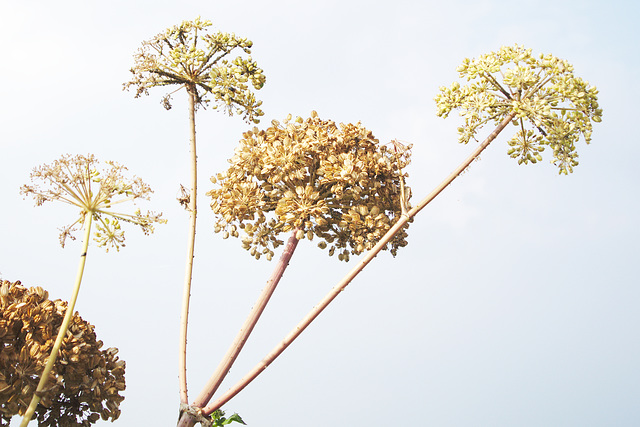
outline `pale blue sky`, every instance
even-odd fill
[[[127,386],[119,426],[172,425],[178,417],[177,364],[178,323],[188,218],[175,200],[179,185],[188,183],[187,118],[184,101],[178,94],[171,112],[160,107],[163,88],[140,100],[121,90],[139,43],[172,25],[199,15],[212,20],[216,29],[250,38],[254,42],[253,57],[264,70],[268,81],[258,97],[264,101],[265,125],[288,114],[307,116],[314,108],[321,117],[341,122],[362,122],[383,142],[395,138],[415,144],[409,182],[416,200],[422,198],[474,148],[457,145],[457,118],[436,118],[433,99],[439,86],[452,83],[461,60],[516,43],[569,60],[577,74],[598,87],[605,118],[595,129],[591,146],[579,145],[580,163],[571,177],[559,176],[547,157],[541,165],[519,166],[508,157],[505,134],[468,171],[418,216],[410,229],[409,244],[394,258],[384,252],[266,372],[224,408],[241,414],[250,427],[386,426],[631,426],[640,424],[640,327],[638,139],[635,129],[639,88],[639,5],[630,1],[488,1],[242,1],[0,1],[0,36],[4,40],[0,72],[0,270],[2,278],[45,287],[54,298],[69,298],[80,243],[60,249],[56,230],[77,215],[71,208],[49,204],[38,208],[17,193],[32,168],[67,153],[90,153],[125,164],[156,190],[149,208],[164,211],[169,223],[148,238],[131,228],[123,251],[107,254],[92,246],[77,308],[107,346],[116,346],[127,363]],[[213,216],[207,205],[208,177],[223,169],[247,124],[211,110],[197,113],[201,194],[188,363],[190,396],[195,396],[214,369],[258,295],[274,263],[253,260],[235,239],[223,240],[212,232]],[[222,388],[226,389],[263,357],[350,268],[308,243],[301,244],[277,292]]]

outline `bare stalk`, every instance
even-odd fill
[[[197,408],[201,408],[208,403],[213,395],[217,390],[234,363],[252,331],[257,323],[269,300],[283,275],[290,261],[299,241],[296,237],[297,228],[293,230],[285,246],[282,254],[271,276],[240,330],[238,334],[217,368],[200,394],[195,400],[193,406]],[[183,412],[178,426],[183,427],[192,426],[194,421],[192,416],[187,412]]]
[[[247,374],[224,394],[204,408],[202,412],[208,415],[221,407],[241,391],[273,362],[346,287],[402,228],[407,222],[428,204],[464,171],[514,118],[516,113],[510,113],[502,121],[468,158],[464,161],[443,181],[426,197],[417,205],[410,210],[406,215],[402,215],[399,219],[382,238],[334,288],[320,301],[274,349]]]
[[[92,212],[86,212],[84,216],[84,227],[85,231],[82,251],[75,281],[74,287],[71,298],[67,306],[66,313],[57,335],[56,340],[39,381],[38,385],[27,410],[24,415],[20,427],[26,427],[29,423],[41,399],[41,392],[46,387],[49,377],[54,365],[63,340],[66,335],[70,322],[73,316],[75,304],[77,300],[82,280],[90,236],[91,225],[93,216]]]
[[[195,118],[195,98],[196,96],[195,87],[188,87],[190,137],[191,167],[191,190],[188,205],[188,210],[190,215],[189,238],[186,261],[184,282],[180,329],[179,356],[179,374],[180,402],[188,405],[187,377],[186,370],[186,355],[188,323],[191,284],[193,265],[195,241],[196,227],[197,205],[196,201],[197,195],[197,166],[196,143]]]

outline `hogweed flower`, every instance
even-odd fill
[[[273,249],[283,243],[278,237],[279,233],[297,229],[297,239],[319,237],[319,248],[329,248],[329,256],[338,251],[340,260],[348,261],[350,254],[357,255],[372,248],[401,215],[405,204],[402,195],[410,193],[408,187],[403,191],[406,174],[401,171],[410,163],[410,146],[396,145],[381,145],[371,132],[359,124],[336,124],[332,121],[320,119],[314,111],[306,121],[299,117],[294,121],[288,116],[282,124],[274,120],[271,127],[264,130],[255,129],[244,133],[226,172],[211,178],[220,187],[207,193],[212,199],[211,208],[219,217],[213,230],[227,236],[237,237],[243,229],[242,245],[257,259],[264,255],[271,260]],[[394,256],[399,247],[405,246],[407,234],[403,229],[390,243],[390,250]]]
[[[192,21],[185,21],[164,31],[149,41],[145,41],[135,56],[135,64],[131,71],[133,75],[132,80],[124,84],[125,90],[135,86],[137,98],[143,94],[148,94],[148,89],[157,86],[178,85],[194,92],[196,105],[204,105],[209,102],[207,95],[213,96],[215,110],[220,106],[230,115],[243,114],[244,120],[258,122],[263,113],[259,108],[262,102],[257,100],[249,87],[249,81],[256,90],[263,88],[266,78],[251,56],[245,57],[239,56],[232,60],[226,59],[227,55],[237,48],[250,56],[252,44],[250,40],[231,34],[219,32],[212,34],[206,34],[212,23],[199,17]],[[171,108],[170,93],[163,98],[162,103],[167,110]]]
[[[41,392],[42,396],[34,415],[40,426],[76,425],[87,426],[99,420],[116,420],[120,414],[119,406],[124,397],[119,394],[125,389],[125,363],[116,356],[118,350],[114,348],[102,349],[103,343],[98,340],[93,326],[75,314],[60,349],[59,360],[49,375],[49,385]],[[39,287],[26,288],[21,283],[2,280],[0,284],[0,425],[7,425],[13,416],[24,414],[38,383],[40,375],[48,359],[67,308],[67,303],[60,300],[49,300],[47,291]]]
[[[480,81],[462,89],[457,82],[450,88],[441,88],[442,93],[436,98],[440,115],[446,117],[453,108],[460,108],[468,128],[460,128],[460,141],[465,143],[475,136],[478,129],[488,121],[494,120],[498,124],[470,155],[451,173],[425,197],[413,207],[406,206],[410,191],[400,179],[402,213],[384,235],[305,317],[261,360],[231,388],[205,407],[202,412],[208,414],[224,405],[256,378],[298,338],[301,334],[377,255],[382,248],[402,233],[410,220],[454,181],[496,138],[512,122],[522,127],[532,124],[542,135],[542,141],[553,148],[557,164],[565,174],[571,171],[576,157],[574,144],[581,134],[589,142],[591,134],[591,121],[600,122],[602,112],[597,106],[596,98],[597,90],[571,74],[568,64],[549,56],[543,56],[539,62],[531,58],[530,52],[517,48],[504,48],[497,54],[486,55],[473,62],[467,60],[459,70],[463,76]],[[227,224],[247,219],[255,221],[256,212],[278,201],[263,197],[274,186],[259,179],[265,170],[275,175],[272,179],[279,182],[287,176],[294,176],[283,186],[300,200],[306,193],[306,186],[298,190],[300,176],[315,175],[318,170],[325,172],[324,166],[305,168],[309,159],[288,154],[287,147],[295,147],[294,138],[289,138],[284,150],[276,143],[267,144],[270,134],[254,130],[253,134],[247,133],[231,162],[232,166],[222,179],[239,182],[237,186],[222,184],[228,190],[214,192],[214,210],[222,216],[217,225],[218,230],[238,236],[238,230]],[[278,150],[278,158],[283,159],[284,164],[262,165],[248,153],[245,146],[254,147],[258,152],[261,145],[267,145],[265,159]],[[510,152],[523,163],[538,161],[537,157],[522,150]],[[392,141],[394,154],[399,158],[405,147],[397,141]],[[509,61],[517,63],[527,60],[515,70],[500,70]],[[523,132],[519,143],[526,148],[531,135]],[[504,82],[500,84],[495,74],[502,73]],[[248,247],[253,242],[249,235],[245,243]],[[517,134],[511,145],[518,145]],[[285,267],[289,260],[285,259],[280,262]],[[293,236],[288,242],[298,243]],[[308,138],[313,141],[313,129]],[[272,223],[283,222],[280,217]],[[294,173],[302,167],[302,174]],[[398,160],[400,170],[404,165]],[[237,337],[236,342],[245,342]]]
[[[579,163],[575,145],[582,136],[587,144],[591,142],[592,122],[601,122],[602,112],[597,101],[598,89],[573,74],[573,66],[566,61],[548,54],[535,57],[530,49],[516,45],[512,47],[503,47],[498,51],[483,55],[474,60],[466,59],[457,69],[461,77],[472,83],[463,87],[456,81],[449,87],[440,87],[440,92],[435,99],[438,109],[438,116],[447,117],[453,109],[459,109],[465,124],[458,129],[460,142],[466,144],[484,124],[492,121],[497,124],[510,115],[514,115],[512,123],[518,127],[518,131],[508,142],[510,148],[507,153],[520,164],[535,163],[542,159],[541,153],[549,146],[553,152],[552,163],[558,167],[561,174],[570,174]]]
[[[66,155],[48,165],[43,165],[34,169],[31,175],[32,185],[26,185],[21,188],[22,194],[35,196],[37,206],[54,199],[80,208],[80,216],[71,224],[63,228],[59,239],[63,247],[67,237],[73,238],[73,233],[79,225],[83,225],[84,231],[83,246],[78,271],[70,300],[58,331],[56,339],[51,348],[36,388],[29,388],[28,392],[32,394],[31,401],[23,417],[21,427],[26,427],[38,409],[54,368],[60,349],[69,330],[73,330],[73,311],[80,289],[86,259],[92,223],[95,219],[97,225],[94,239],[108,251],[110,246],[118,249],[124,245],[124,233],[119,223],[126,222],[139,226],[146,235],[154,231],[153,224],[166,222],[161,215],[149,212],[143,215],[138,208],[133,215],[111,211],[112,206],[141,198],[148,199],[151,189],[139,177],[128,178],[124,176],[126,168],[114,162],[105,162],[106,166],[100,170],[97,159],[92,155],[84,156],[80,155],[74,156]],[[66,363],[64,358],[61,363]]]
[[[128,178],[123,175],[127,169],[115,162],[107,161],[104,167],[100,168],[97,159],[92,155],[64,155],[50,165],[43,165],[35,168],[31,174],[32,185],[24,185],[21,189],[21,194],[34,196],[38,206],[48,201],[61,201],[80,208],[79,217],[71,224],[61,228],[60,241],[63,248],[67,238],[75,239],[73,233],[84,224],[87,212],[91,214],[96,223],[95,241],[107,251],[111,248],[119,249],[124,246],[124,232],[121,228],[121,223],[128,223],[138,226],[145,234],[154,233],[154,223],[165,223],[160,214],[149,212],[143,214],[138,208],[131,215],[111,210],[113,206],[138,199],[148,199],[152,189],[138,177]]]
[[[190,132],[191,183],[177,200],[189,211],[190,224],[181,315],[179,363],[180,402],[188,404],[186,373],[186,353],[187,329],[195,246],[195,237],[197,213],[197,168],[195,111],[200,106],[205,106],[213,100],[213,110],[220,107],[230,115],[242,115],[244,121],[258,123],[263,113],[260,107],[262,102],[256,99],[250,85],[257,90],[262,88],[266,80],[262,70],[250,56],[252,44],[250,40],[226,33],[207,33],[212,23],[199,17],[192,21],[185,21],[164,31],[152,39],[144,42],[136,54],[132,80],[124,84],[125,91],[135,86],[136,98],[148,93],[149,87],[177,85],[177,89],[165,96],[162,101],[164,108],[171,109],[171,94],[183,88],[187,91]],[[235,50],[245,54],[231,59],[228,55]]]
[[[281,232],[290,232],[290,236],[270,277],[232,344],[192,406],[184,405],[178,426],[193,426],[198,414],[210,415],[223,404],[217,401],[212,406],[209,402],[230,370],[254,328],[284,273],[300,240],[320,237],[319,248],[329,248],[329,255],[339,252],[338,259],[348,262],[350,254],[359,254],[374,247],[388,230],[402,218],[407,219],[409,188],[404,185],[405,173],[401,170],[409,164],[411,147],[395,142],[391,146],[380,145],[371,132],[359,124],[336,124],[332,121],[319,119],[315,110],[308,119],[286,117],[283,124],[274,120],[271,127],[261,131],[257,128],[244,133],[226,172],[210,179],[219,186],[207,193],[212,199],[211,208],[218,217],[213,231],[223,233],[223,238],[238,237],[243,230],[242,245],[258,260],[263,254],[269,261],[274,255],[273,249],[285,243],[277,238]],[[406,227],[402,226],[393,240],[377,245],[390,250],[394,256],[399,248],[406,245]]]

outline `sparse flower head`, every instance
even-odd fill
[[[110,247],[118,249],[124,245],[124,232],[121,228],[121,222],[131,223],[140,227],[145,234],[153,233],[154,229],[153,223],[165,223],[160,214],[149,212],[143,215],[138,208],[132,215],[111,210],[113,206],[138,199],[149,199],[151,188],[138,177],[125,177],[126,167],[107,160],[101,169],[97,160],[93,155],[65,155],[50,165],[43,165],[35,168],[31,174],[32,185],[21,186],[21,194],[34,196],[38,206],[47,201],[61,201],[80,208],[79,217],[73,223],[61,229],[60,242],[63,248],[67,237],[74,239],[73,232],[84,223],[85,213],[91,213],[96,223],[96,230],[94,240],[108,251]]]
[[[103,343],[97,339],[93,326],[75,313],[59,353],[59,363],[55,364],[35,414],[39,426],[88,426],[99,420],[116,420],[120,414],[119,406],[124,397],[119,394],[125,389],[125,363],[116,356],[118,350],[114,348],[102,349]],[[63,320],[67,306],[66,302],[59,300],[49,300],[47,291],[39,287],[26,288],[21,283],[2,280],[0,284],[0,425],[8,425],[13,415],[24,415],[54,344],[57,332]]]
[[[597,103],[598,89],[573,74],[573,66],[567,62],[550,55],[533,56],[530,49],[516,45],[512,47],[503,47],[498,51],[483,55],[476,59],[466,59],[458,69],[461,77],[473,83],[462,87],[457,81],[449,87],[442,87],[435,99],[438,109],[438,116],[445,117],[454,109],[459,109],[465,125],[459,128],[459,141],[466,144],[485,123],[492,121],[498,123],[511,113],[516,114],[512,123],[518,127],[518,131],[508,143],[511,147],[508,152],[510,157],[518,159],[518,163],[535,163],[543,158],[540,153],[548,146],[554,152],[552,163],[559,168],[559,173],[569,174],[578,163],[575,145],[582,136],[587,144],[591,142],[592,122],[601,122],[602,112]]]
[[[211,179],[219,187],[206,194],[212,197],[212,209],[218,216],[214,231],[239,238],[239,230],[244,230],[243,247],[257,258],[264,254],[269,260],[273,255],[272,249],[284,243],[277,238],[280,233],[297,229],[297,238],[320,238],[319,247],[328,248],[331,256],[338,250],[340,260],[348,261],[350,254],[359,254],[372,248],[402,213],[401,182],[407,175],[401,171],[410,163],[410,146],[396,145],[392,146],[380,145],[371,132],[359,124],[336,124],[329,120],[321,120],[314,111],[310,118],[291,121],[291,114],[282,124],[274,120],[267,130],[254,129],[244,133],[226,172]],[[389,244],[391,252],[395,255],[398,248],[406,245],[406,233],[403,229]]]
[[[242,114],[245,120],[259,123],[258,117],[264,114],[259,108],[262,102],[257,100],[248,85],[248,81],[257,90],[262,88],[266,79],[263,72],[252,58],[239,56],[231,60],[225,58],[237,47],[250,56],[252,41],[231,34],[219,32],[212,34],[206,34],[212,22],[198,18],[192,21],[184,21],[180,24],[170,28],[150,40],[145,42],[135,56],[135,64],[131,71],[133,75],[132,80],[124,84],[124,88],[135,87],[137,97],[143,94],[148,94],[148,89],[157,86],[178,85],[192,91],[196,99],[196,105],[207,104],[209,94],[214,100],[214,110],[220,106],[229,114]],[[167,110],[171,108],[170,93],[163,98],[163,104]]]

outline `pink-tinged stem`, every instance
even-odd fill
[[[197,166],[196,143],[195,116],[195,88],[187,89],[189,104],[190,143],[191,161],[191,189],[188,207],[190,218],[188,248],[185,269],[180,327],[179,352],[179,388],[180,402],[184,404],[188,404],[186,356],[187,342],[188,321],[191,285],[194,255],[197,209]]]
[[[402,215],[399,219],[382,238],[358,263],[299,323],[270,353],[236,384],[221,396],[203,409],[203,413],[210,414],[221,407],[235,396],[269,366],[309,325],[346,287],[402,228],[406,223],[429,203],[460,175],[482,152],[515,117],[515,112],[507,116],[467,159],[463,162],[439,185],[425,198],[405,215]]]
[[[202,408],[208,403],[228,373],[258,321],[274,291],[283,275],[290,261],[298,243],[296,236],[298,230],[296,227],[293,231],[285,246],[282,254],[272,274],[263,290],[229,349],[222,359],[216,370],[192,405],[193,407]],[[192,426],[194,421],[191,415],[184,411],[178,426]]]

